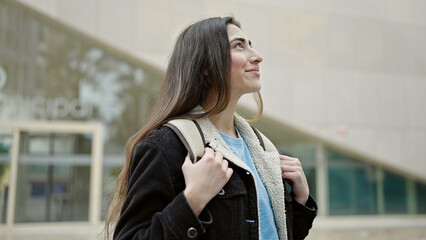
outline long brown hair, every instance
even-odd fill
[[[225,109],[230,99],[230,85],[229,81],[231,61],[230,52],[230,46],[227,31],[227,25],[232,24],[240,27],[239,23],[232,17],[216,17],[199,21],[187,27],[179,36],[175,44],[166,73],[165,79],[156,104],[146,124],[127,141],[125,148],[125,163],[120,172],[112,197],[105,224],[105,237],[109,238],[111,230],[113,231],[118,220],[127,192],[130,166],[132,153],[136,145],[149,133],[171,119],[176,118],[182,118],[195,119],[208,117],[219,113]],[[190,110],[199,105],[207,104],[206,100],[211,107],[201,114],[189,114]],[[207,99],[207,95],[211,97],[213,92],[214,99]]]

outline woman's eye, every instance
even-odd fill
[[[234,45],[234,48],[243,48],[243,44],[242,43],[238,43]]]

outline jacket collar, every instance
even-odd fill
[[[277,151],[273,152],[265,152],[262,147],[254,131],[246,120],[235,114],[234,123],[246,142],[256,169],[269,195],[274,214],[276,226],[281,240],[287,239],[287,233],[285,209],[284,189],[281,172],[279,154]],[[219,132],[208,118],[196,120],[203,132],[206,143],[216,151],[220,151],[225,158],[244,170],[249,171],[254,176],[249,167],[240,159],[232,151],[220,135]]]

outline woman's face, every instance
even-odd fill
[[[241,29],[232,24],[228,24],[227,29],[231,50],[231,72],[230,77],[231,93],[231,97],[236,97],[238,98],[244,94],[248,93],[257,92],[261,89],[259,64],[263,60],[261,55],[257,51],[253,49],[250,41]]]

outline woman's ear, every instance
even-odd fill
[[[209,77],[209,72],[206,68],[203,73],[205,75],[203,76]]]

